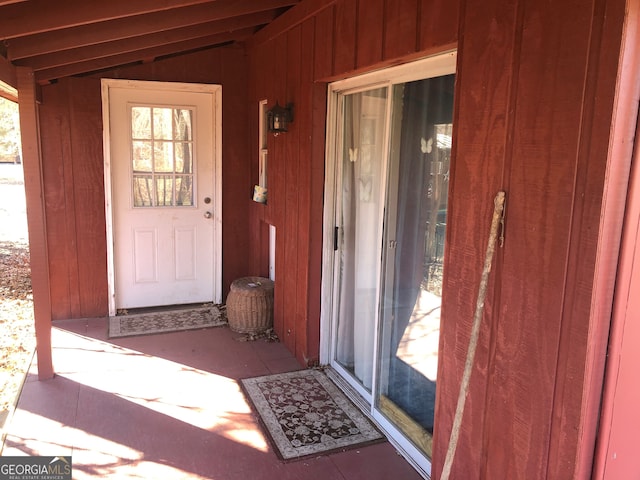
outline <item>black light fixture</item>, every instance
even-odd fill
[[[277,100],[276,103],[267,113],[268,131],[272,133],[276,136],[284,132],[288,132],[288,124],[293,121],[293,106],[290,102],[285,108],[279,105]]]

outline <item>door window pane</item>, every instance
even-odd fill
[[[133,175],[133,190],[134,206],[139,207],[148,207],[153,205],[153,177],[150,175]]]
[[[131,161],[133,172],[132,194],[134,207],[161,207],[194,206],[193,186],[194,181],[193,136],[193,109],[146,106],[132,106],[131,111]]]
[[[155,172],[174,172],[174,166],[173,143],[169,142],[155,142],[154,161],[154,167]]]
[[[377,295],[380,260],[379,254],[381,233],[383,201],[382,197],[384,149],[384,138],[387,104],[387,87],[344,96],[341,160],[341,188],[338,214],[341,236],[339,253],[340,273],[335,360],[353,375],[354,379],[370,392],[372,385],[374,342],[377,314]]]
[[[132,130],[131,135],[133,139],[151,139],[151,107],[132,107],[131,111],[132,119]]]
[[[389,419],[398,425],[417,447],[430,456],[433,430],[441,304],[444,243],[447,220],[447,202],[452,125],[454,75],[394,85],[389,168],[389,194],[386,208],[383,259],[383,290],[381,310],[379,371],[377,406]]]
[[[174,109],[168,108],[161,108],[155,107],[152,109],[153,115],[153,139],[161,139],[170,140],[174,138],[173,131],[173,115]]]
[[[133,156],[133,169],[134,173],[148,172],[152,172],[152,141],[133,141],[132,144]]]
[[[186,109],[174,109],[174,118],[175,140],[192,141],[192,118],[193,114],[192,110]]]
[[[155,177],[156,181],[157,203],[158,206],[169,206],[173,205],[173,177],[165,175],[158,175]]]
[[[193,172],[192,163],[192,157],[193,159],[192,150],[192,144],[184,142],[182,143],[175,143],[175,149],[176,172],[181,173],[187,174]]]
[[[176,188],[176,206],[192,206],[193,196],[193,181],[192,176],[186,175],[175,176]]]

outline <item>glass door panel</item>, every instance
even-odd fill
[[[445,54],[332,84],[330,92],[327,185],[325,229],[335,229],[335,237],[325,234],[325,278],[323,282],[323,306],[330,315],[331,333],[325,341],[327,358],[334,370],[362,400],[399,450],[429,476],[436,390],[443,269],[453,114],[455,54]]]
[[[338,228],[338,283],[336,309],[336,328],[333,360],[347,372],[357,384],[370,393],[372,389],[375,336],[377,320],[383,204],[383,169],[385,154],[385,133],[387,110],[387,86],[342,96],[341,145],[338,156],[339,174],[336,217]]]
[[[442,283],[444,242],[447,219],[447,201],[452,124],[454,74],[395,85],[393,89],[389,156],[389,183],[385,214],[377,388],[375,407],[395,425],[423,452],[430,457],[433,430]]]

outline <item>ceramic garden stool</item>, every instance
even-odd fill
[[[243,277],[232,282],[226,304],[228,324],[231,330],[240,333],[261,333],[273,327],[273,302],[274,282],[267,278],[259,277]]]

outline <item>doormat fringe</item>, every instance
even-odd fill
[[[297,460],[308,456],[340,451],[384,440],[384,437],[373,425],[328,378],[324,373],[318,370],[304,370],[240,380],[245,392],[254,406],[272,442],[279,457],[284,460]]]
[[[115,338],[131,336],[155,334],[222,326],[227,325],[226,314],[224,305],[207,304],[200,307],[152,312],[120,315],[109,318],[109,338]]]

